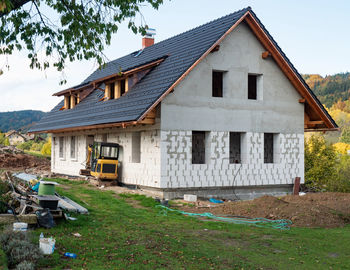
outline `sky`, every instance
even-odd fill
[[[350,1],[346,0],[244,0],[164,0],[164,4],[157,10],[144,6],[141,11],[148,26],[156,29],[155,43],[215,19],[236,11],[245,7],[250,6],[300,73],[306,73],[319,74],[323,76],[350,71]],[[97,68],[95,61],[78,61],[68,64],[64,72],[64,77],[68,82],[61,87],[59,83],[63,75],[54,69],[43,71],[29,69],[29,60],[26,56],[28,52],[22,51],[7,57],[0,56],[0,68],[9,63],[10,70],[4,70],[4,74],[0,76],[0,112],[29,109],[36,110],[49,111],[61,100],[57,97],[53,97],[52,94],[80,83]],[[112,60],[140,49],[142,36],[134,34],[124,22],[113,37],[111,44],[104,52],[108,59]]]

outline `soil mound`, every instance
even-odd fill
[[[20,150],[12,146],[0,146],[0,168],[13,171],[39,172],[50,172],[50,161],[45,158],[41,158],[37,157],[27,154]]]
[[[309,193],[303,196],[296,196],[290,195],[278,198],[271,196],[265,196],[249,201],[227,202],[220,204],[210,204],[211,208],[191,207],[184,207],[181,209],[190,212],[210,212],[218,216],[242,216],[254,218],[261,217],[271,219],[288,219],[293,222],[293,226],[300,227],[326,227],[324,228],[341,227],[350,223],[350,194],[344,193]]]

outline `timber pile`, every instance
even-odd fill
[[[24,171],[34,173],[46,173],[50,172],[50,161],[45,158],[41,158],[37,157],[27,154],[13,146],[6,146],[0,145],[0,168],[13,171]]]

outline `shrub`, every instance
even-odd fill
[[[41,154],[44,155],[51,156],[51,136],[48,140],[43,146],[41,150]]]
[[[35,269],[35,265],[32,262],[24,261],[22,262],[16,266],[16,270],[33,270]]]
[[[312,135],[305,143],[305,182],[306,186],[314,190],[320,191],[323,190],[329,190],[330,184],[337,179],[337,171],[336,169],[337,155],[332,145],[327,144],[324,137],[320,135]]]
[[[20,267],[15,269],[34,269],[35,264],[41,257],[42,259],[42,254],[38,246],[33,244],[30,240],[29,232],[14,232],[9,228],[3,232],[0,236],[0,243],[2,247],[8,258],[10,266],[22,265]]]
[[[333,144],[333,148],[334,147],[336,152],[343,155],[347,155],[347,151],[350,150],[350,144],[345,143],[341,142],[340,142]]]
[[[25,150],[30,150],[34,141],[30,140],[30,141],[25,142],[16,146],[18,149]]]

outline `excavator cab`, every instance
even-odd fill
[[[115,143],[95,142],[93,145],[89,145],[89,150],[86,170],[90,170],[90,175],[98,179],[105,180],[116,180],[118,176],[118,168],[119,148],[120,148],[119,144]]]

